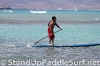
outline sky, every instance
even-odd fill
[[[0,7],[9,6],[12,8],[19,9],[74,9],[75,6],[77,9],[100,9],[100,0],[0,0]]]

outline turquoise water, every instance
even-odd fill
[[[56,38],[55,39],[55,44],[67,44],[65,45],[72,44],[85,44],[100,43],[100,11],[95,11],[81,10],[77,11],[63,10],[62,11],[56,10],[39,11],[29,10],[0,10],[0,58],[7,59],[27,59],[31,58],[32,59],[36,59],[40,60],[45,59],[49,60],[60,59],[71,60],[69,59],[76,60],[80,60],[84,59],[89,60],[100,60],[100,46],[90,47],[85,48],[85,47],[74,48],[68,47],[70,48],[55,48],[57,47],[52,48],[48,48],[44,47],[40,48],[35,48],[27,47],[27,45],[32,44],[33,44],[40,39],[48,35],[47,32],[47,26],[48,22],[52,19],[50,18],[55,15],[57,17],[57,21],[60,26],[63,30],[55,34]],[[48,38],[45,39],[39,42],[39,44],[48,44]],[[55,31],[59,30],[56,26],[54,30]]]
[[[31,22],[36,21],[40,21],[41,22],[42,21],[51,20],[51,16],[55,15],[56,17],[57,15],[58,21],[59,22],[74,21],[90,21],[88,22],[95,21],[100,21],[100,11],[98,10],[99,11],[94,11],[90,10],[92,11],[86,10],[73,11],[67,10],[61,10],[63,11],[58,10],[54,10],[40,11],[40,12],[32,10],[5,10],[7,11],[3,10],[0,10],[0,19],[5,20],[14,20],[14,22],[17,20],[30,20],[26,22],[33,21]]]
[[[1,43],[3,43],[8,42],[5,44],[10,43],[15,43],[15,46],[18,42],[19,43],[23,45],[24,42],[24,45],[30,42],[34,42],[48,35],[47,32],[47,25],[45,24],[37,24],[39,25],[35,24],[26,24],[28,25],[24,24],[26,25],[20,24],[22,25],[17,24],[19,25],[13,24],[14,25],[5,24],[1,24],[0,27],[0,35]],[[81,25],[83,24],[76,25],[60,24],[59,22],[59,24],[63,29],[63,30],[55,34],[56,37],[55,40],[56,45],[57,43],[60,44],[73,44],[86,43],[84,44],[89,43],[99,43],[100,37],[99,38],[100,32],[100,26],[97,24],[91,24],[85,25],[87,24]],[[43,40],[39,43],[48,43],[48,39],[47,38]],[[55,31],[59,30],[56,26],[55,28]]]

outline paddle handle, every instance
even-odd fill
[[[43,38],[34,43],[35,44],[39,43],[40,41],[48,37],[49,36],[47,36]],[[54,33],[56,33],[62,30],[59,30]]]

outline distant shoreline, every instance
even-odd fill
[[[60,9],[62,10],[54,9],[22,9],[18,8],[20,9],[12,8],[0,8],[0,10],[34,10],[39,11],[43,10],[41,11],[48,10],[55,10],[59,11],[63,10],[70,11],[76,11],[73,9]],[[91,11],[100,11],[100,9],[80,9],[77,11],[84,11],[82,10]]]
[[[9,6],[4,6],[6,7],[0,7],[0,9],[13,9]]]

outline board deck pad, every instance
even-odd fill
[[[93,44],[62,44],[64,45],[55,44],[54,46],[51,44],[36,44],[34,45],[35,44],[28,45],[31,47],[85,47],[96,46],[100,45],[100,43],[95,43]]]

